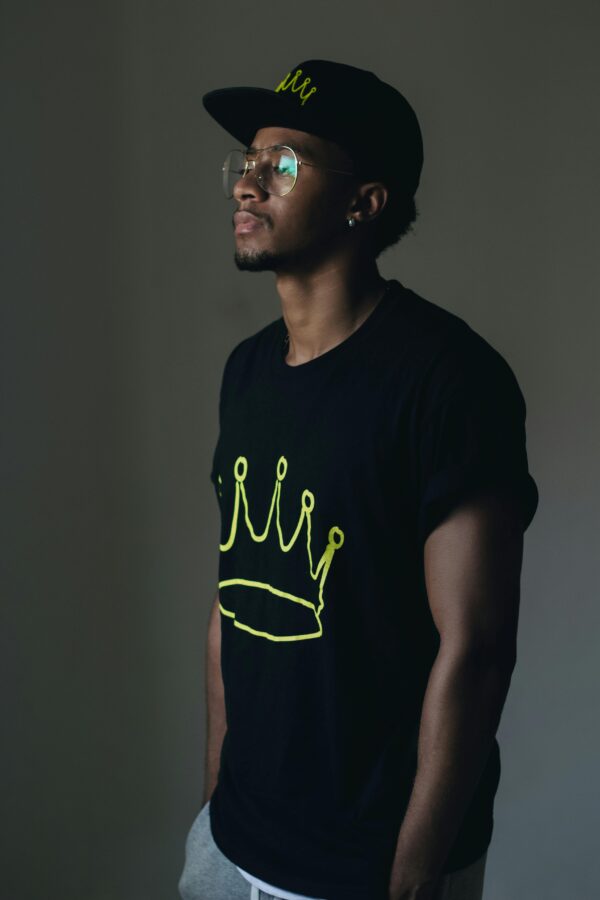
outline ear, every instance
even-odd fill
[[[348,215],[352,212],[357,220],[361,223],[365,223],[374,220],[381,212],[387,203],[389,192],[385,185],[381,182],[367,182],[360,185],[358,189]]]

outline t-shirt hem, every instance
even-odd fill
[[[293,893],[309,895],[314,898],[326,898],[326,900],[387,900],[384,886],[380,889],[374,888],[372,884],[326,884],[297,879],[292,883],[288,884],[285,889]],[[280,884],[284,879],[281,872],[277,871],[262,863],[258,866],[255,859],[246,858],[238,849],[229,844],[226,835],[220,831],[212,810],[212,803],[210,809],[210,825],[214,842],[220,850],[236,867],[240,867],[248,871],[252,870],[255,876],[271,884]]]
[[[321,898],[328,900],[388,900],[386,895],[388,880],[384,878],[385,883],[378,888],[371,884],[357,884],[356,880],[351,884],[334,884],[302,880],[287,884],[282,890],[309,896],[314,900]],[[253,874],[256,878],[272,885],[280,885],[285,879],[281,872],[263,864],[257,866],[256,859],[244,856],[237,848],[229,843],[226,834],[219,829],[219,824],[213,814],[212,802],[209,807],[209,819],[213,840],[224,856],[237,867]],[[491,843],[493,828],[493,817],[490,828],[485,832],[485,836],[480,844],[471,844],[466,848],[459,848],[458,852],[451,852],[442,870],[442,876],[457,872],[475,863],[486,853]]]

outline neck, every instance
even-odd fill
[[[334,265],[321,271],[304,274],[279,274],[277,278],[277,289],[281,299],[283,317],[289,337],[286,360],[289,365],[298,365],[311,360],[331,349],[343,341],[362,324],[378,303],[388,282],[380,275],[374,260],[344,266]]]

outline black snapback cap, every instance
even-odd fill
[[[245,147],[250,146],[258,128],[279,126],[304,131],[335,142],[343,148],[353,159],[357,173],[367,178],[379,178],[413,196],[418,186],[423,162],[422,134],[416,114],[407,100],[397,89],[378,78],[373,72],[330,60],[315,59],[305,61],[292,68],[272,89],[257,87],[229,87],[209,91],[202,96],[203,107],[222,127]]]

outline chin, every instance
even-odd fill
[[[256,271],[277,271],[285,266],[289,266],[293,259],[286,255],[273,253],[267,250],[261,250],[241,249],[237,248],[234,257],[235,264],[239,270]]]
[[[237,249],[234,256],[235,264],[239,270],[259,271],[263,271],[272,269],[273,258],[270,252],[263,250],[243,250]]]

